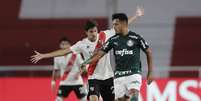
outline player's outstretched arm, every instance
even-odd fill
[[[152,75],[153,63],[152,56],[152,52],[150,48],[149,47],[146,51],[147,60],[148,68],[147,79],[147,83],[148,85],[152,83],[151,82],[153,81],[153,73]]]
[[[128,24],[132,24],[131,23],[136,21],[137,18],[143,16],[144,14],[144,9],[141,7],[137,6],[137,9],[134,15],[128,18]]]
[[[62,49],[54,51],[49,53],[45,53],[43,54],[36,51],[34,51],[35,53],[36,54],[31,56],[31,61],[32,63],[36,63],[40,60],[42,59],[54,57],[58,56],[62,56],[66,54],[71,53],[71,52],[70,48],[66,49]]]
[[[82,67],[86,66],[88,64],[94,63],[95,62],[102,58],[105,54],[105,52],[101,50],[100,50],[96,52],[93,56],[82,63]]]

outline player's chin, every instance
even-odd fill
[[[96,38],[96,35],[92,35],[91,38],[93,40],[97,39]]]
[[[117,30],[115,32],[118,34],[121,32]]]

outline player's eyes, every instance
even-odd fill
[[[96,30],[92,30],[88,31],[91,33],[98,32]]]

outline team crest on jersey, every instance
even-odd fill
[[[130,40],[128,40],[127,43],[128,46],[130,47],[134,45],[134,41]]]

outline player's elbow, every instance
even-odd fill
[[[148,55],[151,55],[152,53],[151,47],[150,49],[149,47],[146,51],[147,56]]]
[[[62,54],[65,55],[66,55],[72,52],[70,48],[66,48],[68,49],[63,49]]]

